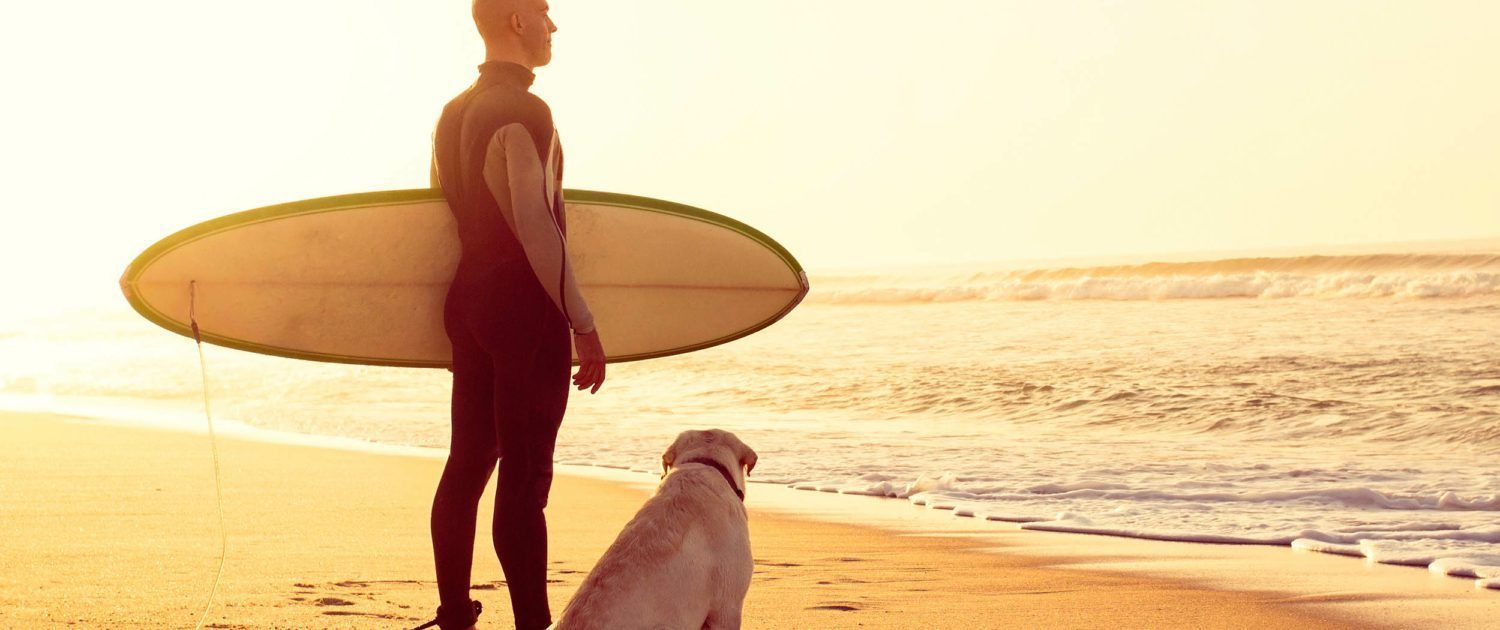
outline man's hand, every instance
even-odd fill
[[[574,334],[574,340],[580,364],[579,369],[573,376],[573,381],[576,387],[580,390],[592,387],[590,393],[596,393],[604,381],[605,377],[605,354],[596,329],[586,334]]]

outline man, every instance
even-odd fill
[[[534,69],[551,61],[551,34],[558,29],[548,16],[547,0],[473,0],[473,17],[487,48],[477,81],[445,106],[434,137],[433,184],[442,188],[456,219],[462,247],[460,263],[445,302],[444,325],[453,347],[452,434],[450,452],[432,507],[431,526],[440,604],[435,624],[444,630],[473,627],[479,612],[469,593],[477,504],[498,459],[499,475],[492,535],[507,582],[517,629],[544,628],[552,623],[546,592],[547,542],[544,509],[550,489],[554,446],[567,401],[567,376],[571,360],[569,327],[581,361],[574,386],[596,392],[604,380],[604,353],[590,313],[578,289],[566,245],[562,195],[562,151],[547,104],[529,92]]]

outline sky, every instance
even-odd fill
[[[653,196],[713,210],[756,226],[788,247],[812,274],[837,268],[1225,250],[1500,236],[1500,37],[1500,3],[1484,1],[1152,1],[847,0],[724,2],[693,0],[553,0],[554,62],[539,69],[533,91],[549,103],[567,155],[566,187]],[[0,51],[8,97],[0,108],[0,169],[10,190],[0,223],[0,281],[31,303],[118,299],[117,278],[135,255],[170,232],[230,212],[316,196],[426,186],[431,130],[442,104],[473,80],[483,50],[468,18],[468,0],[147,0],[76,0],[8,6],[0,31]]]

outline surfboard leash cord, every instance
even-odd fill
[[[222,495],[221,469],[210,403],[206,358],[201,337],[200,329],[196,320],[196,280],[189,280],[189,322],[198,353],[205,411],[213,461],[218,523],[220,538],[220,549],[218,567],[207,598],[195,628],[202,630],[213,601],[223,573],[227,551],[227,532],[225,524]]]

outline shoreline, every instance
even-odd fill
[[[1500,616],[1500,593],[1477,591],[1462,581],[1394,566],[1353,567],[1347,558],[1273,548],[1196,545],[1028,531],[887,499],[853,496],[838,499],[772,484],[751,484],[748,495],[758,572],[747,606],[747,625],[771,627],[812,623],[905,627],[947,608],[949,621],[983,619],[1014,626],[996,615],[1022,614],[1035,623],[1091,625],[1097,614],[1084,618],[1056,610],[1057,603],[995,600],[1012,584],[1120,612],[1124,625],[1229,626],[1226,614],[1264,618],[1268,625],[1358,625],[1480,627]],[[231,620],[242,606],[254,607],[255,626],[274,625],[286,615],[313,614],[324,624],[342,608],[309,609],[295,600],[359,602],[337,593],[351,589],[385,597],[371,616],[418,617],[431,611],[430,556],[424,518],[443,453],[369,453],[330,444],[291,445],[232,434],[221,432],[231,552],[217,611]],[[181,525],[196,536],[194,553],[179,549],[168,557],[192,556],[191,569],[171,574],[206,589],[217,550],[208,455],[201,426],[168,432],[117,421],[0,411],[0,421],[24,442],[56,442],[64,434],[87,440],[126,441],[151,450],[170,442],[177,486],[194,487],[196,500],[162,504],[167,512],[143,510],[135,517]],[[342,525],[315,518],[314,530],[334,530],[348,540],[334,546],[350,570],[318,599],[316,574],[328,571],[285,571],[280,594],[267,576],[234,578],[236,568],[273,558],[296,564],[326,553],[327,549],[288,554],[298,537],[243,530],[257,503],[246,496],[268,491],[243,477],[249,473],[287,477],[282,468],[295,465],[310,479],[281,478],[282,499],[271,498],[274,518],[296,523],[320,512],[303,494],[321,494],[329,506],[363,494],[399,496],[406,519],[398,537],[385,525],[386,537],[350,528],[368,519],[349,519]],[[553,595],[556,614],[598,555],[654,488],[655,476],[599,467],[558,465],[557,500],[549,509],[556,557],[568,565]],[[46,480],[28,479],[26,462],[56,471],[59,457],[33,445],[1,497],[9,512],[25,516],[26,508],[75,514],[91,498],[98,504],[82,520],[98,519],[99,496],[71,486],[57,497],[45,497]],[[4,553],[6,565],[23,567],[15,576],[0,580],[0,601],[6,609],[57,619],[40,598],[19,596],[17,592],[62,587],[37,575],[36,556],[18,548]],[[476,586],[499,578],[486,535],[476,541]],[[356,464],[376,477],[386,477],[388,491],[361,487],[339,470]],[[400,575],[399,588],[372,586],[368,564],[386,565],[401,560],[380,575]],[[123,614],[113,622],[141,618],[140,597],[109,600]],[[504,616],[503,590],[485,596],[490,624]],[[405,554],[389,555],[369,538],[400,541]],[[581,510],[590,524],[605,505],[611,515],[592,528],[572,521]],[[29,534],[24,517],[18,531],[7,532],[5,549]],[[145,541],[116,532],[114,544],[139,548]],[[115,478],[121,453],[100,460]],[[162,608],[150,610],[181,613],[195,605],[185,601]],[[267,547],[247,555],[234,549],[251,541]],[[1142,598],[1141,591],[1171,593],[1166,599]],[[246,590],[275,600],[244,601]],[[935,590],[951,593],[953,597],[911,596]],[[1157,615],[1162,605],[1175,611],[1171,621]],[[1135,609],[1149,599],[1157,614]],[[161,477],[148,466],[136,474]],[[330,471],[329,459],[345,463]],[[296,505],[276,505],[292,496]],[[336,587],[345,581],[365,587]]]
[[[903,498],[836,491],[817,484],[749,481],[753,486],[824,497],[810,500],[789,494],[767,506],[810,518],[826,514],[830,522],[859,525],[883,522],[904,527],[912,520],[902,517],[908,513],[937,512],[936,516],[921,519],[923,531],[940,531],[953,521],[975,521],[975,534],[1020,530],[1116,540],[1128,546],[1137,542],[1157,542],[1173,545],[1243,546],[1268,548],[1373,564],[1373,560],[1347,551],[1347,545],[1290,545],[1227,537],[1164,538],[1079,529],[1039,527],[1030,519],[991,517],[938,497]],[[154,401],[139,402],[113,397],[86,398],[25,395],[0,393],[0,413],[36,413],[77,417],[129,426],[206,435],[201,409],[168,411]],[[232,419],[214,418],[217,433],[222,437],[255,440],[269,443],[339,449],[371,454],[412,456],[443,461],[448,452],[443,448],[390,444],[357,438],[267,429]],[[573,461],[556,463],[557,473],[593,477],[621,483],[638,483],[648,493],[658,481],[654,472],[624,466]],[[1460,571],[1449,577],[1482,590],[1500,591],[1500,580],[1465,575]],[[1426,573],[1430,570],[1426,565],[1379,563],[1385,566]],[[1355,566],[1347,566],[1351,574],[1360,570]],[[834,501],[824,508],[821,501]],[[855,505],[868,505],[856,511]]]

